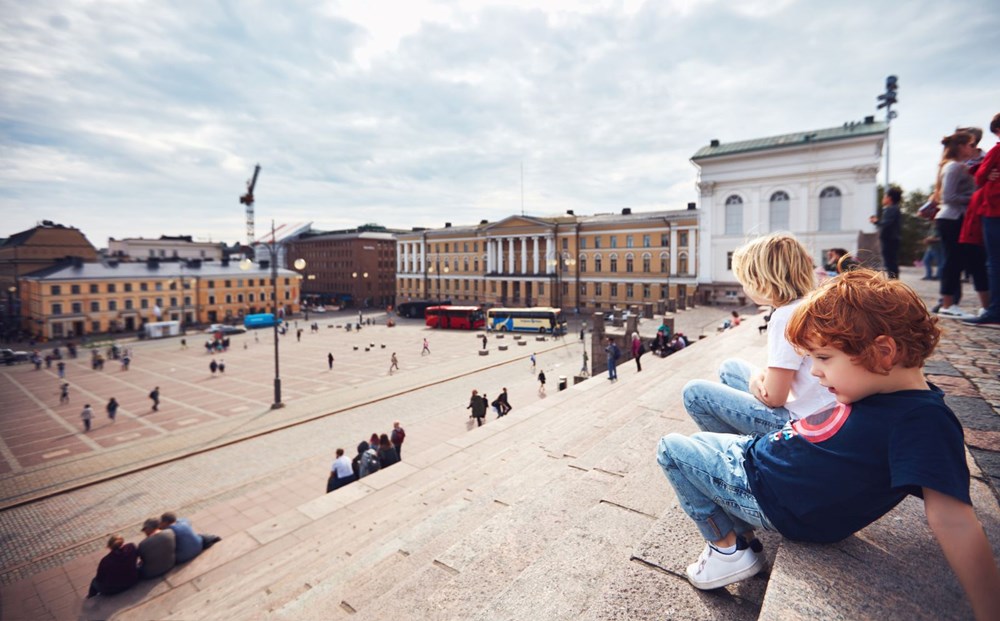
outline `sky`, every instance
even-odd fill
[[[518,214],[537,215],[678,209],[698,200],[693,154],[713,138],[726,142],[837,126],[869,116],[885,117],[875,106],[889,74],[899,76],[898,113],[890,131],[891,181],[907,190],[927,188],[933,181],[942,137],[965,124],[986,127],[1000,108],[1000,4],[980,0],[836,1],[756,0],[583,0],[509,1],[428,0],[278,1],[0,0],[0,238],[49,220],[78,228],[99,248],[113,238],[179,235],[230,243],[246,240],[245,207],[238,202],[257,163],[262,167],[254,196],[257,237],[271,224],[310,222],[323,231],[373,223],[393,228],[471,224]],[[981,146],[988,149],[997,141],[988,133]]]

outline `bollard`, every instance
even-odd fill
[[[561,391],[566,389],[567,387],[567,378],[568,377],[560,375],[558,379],[558,390]]]
[[[508,347],[507,345],[499,345],[498,348],[501,351],[507,351]]]
[[[527,344],[527,342],[525,341],[519,341],[516,343],[520,346],[526,346]]]
[[[479,350],[479,355],[481,356],[485,356],[489,354],[489,350]]]

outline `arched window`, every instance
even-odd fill
[[[771,232],[789,230],[789,209],[790,199],[788,194],[783,191],[777,191],[771,195],[769,205],[769,219]]]
[[[602,257],[599,253],[594,256],[594,271],[600,273],[602,270]]]
[[[580,254],[578,258],[579,271],[584,274],[587,270],[587,258],[585,254]]]
[[[617,273],[618,262],[618,258],[616,253],[609,255],[610,267],[610,273]]]
[[[644,253],[642,256],[642,271],[645,273],[649,273],[651,270],[651,253]]]
[[[634,257],[632,253],[628,253],[626,256],[626,273],[634,273]]]
[[[688,257],[686,253],[680,253],[678,256],[678,275],[688,275]]]
[[[743,202],[742,198],[736,195],[731,195],[726,199],[725,206],[725,235],[743,235]]]
[[[841,230],[841,210],[842,196],[840,191],[836,188],[831,186],[823,189],[820,195],[819,212],[819,231],[837,231]]]
[[[465,272],[469,272],[469,266],[470,262],[468,257],[464,257],[463,262],[463,267]]]
[[[665,252],[661,252],[659,257],[660,265],[660,270],[661,274],[670,275],[670,268],[669,253]]]

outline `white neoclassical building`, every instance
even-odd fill
[[[887,130],[886,124],[867,116],[864,121],[836,127],[728,143],[713,140],[694,155],[691,161],[698,169],[698,187],[701,197],[700,237],[698,282],[703,301],[734,301],[742,294],[731,269],[731,253],[749,238],[776,231],[791,231],[809,248],[817,265],[821,265],[826,249],[841,247],[855,253],[866,234],[874,230],[868,219],[876,210],[876,180]]]

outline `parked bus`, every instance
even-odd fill
[[[447,305],[451,304],[451,300],[437,301],[416,300],[418,301],[411,301],[398,304],[396,310],[397,316],[412,318],[421,317],[425,317],[425,312],[427,308],[434,306]]]
[[[257,314],[249,314],[244,317],[244,326],[248,329],[255,329],[271,327],[275,325],[274,315],[271,313],[261,313]],[[282,322],[279,318],[278,322],[279,326]]]
[[[558,334],[565,334],[566,328],[566,322],[561,309],[548,307],[532,307],[530,308],[492,308],[487,311],[487,324],[488,328],[495,331],[526,332]]]
[[[486,323],[482,308],[478,306],[457,306],[443,305],[430,307],[425,310],[426,326],[432,328],[443,328],[472,330],[485,328]]]

